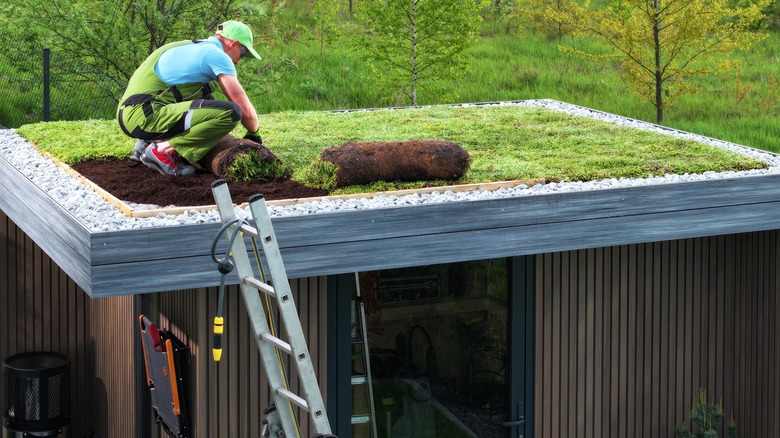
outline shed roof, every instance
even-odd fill
[[[649,184],[639,181],[609,181],[592,190],[574,190],[550,184],[542,190],[527,189],[526,195],[454,197],[450,201],[411,206],[399,205],[318,214],[278,215],[272,220],[289,278],[294,278],[430,264],[503,257],[774,229],[780,224],[780,172],[766,171],[697,176],[686,183],[675,177],[661,178]],[[73,215],[46,189],[36,184],[35,175],[25,175],[0,153],[0,208],[91,296],[100,297],[184,289],[219,285],[220,276],[210,254],[211,244],[221,224],[216,222],[101,231],[90,228],[88,220]],[[93,202],[107,202],[98,196]],[[76,178],[64,172],[65,178]]]

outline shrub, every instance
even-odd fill
[[[676,428],[676,436],[680,438],[718,438],[717,428],[724,417],[722,398],[719,404],[708,404],[707,392],[705,388],[700,388],[698,399],[694,403],[690,415],[690,422],[698,427],[699,432],[694,434],[685,426],[681,425]],[[735,420],[731,419],[726,425],[725,430],[725,438],[737,438],[737,426]]]

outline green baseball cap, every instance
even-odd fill
[[[234,20],[230,20],[218,25],[217,33],[230,40],[239,41],[249,52],[251,56],[257,59],[261,59],[261,56],[253,49],[253,34],[251,29],[245,24]]]

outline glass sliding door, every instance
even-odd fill
[[[373,388],[375,425],[379,437],[448,437],[507,437],[508,430],[503,424],[506,418],[509,393],[508,381],[509,272],[506,258],[459,263],[367,272],[359,275],[365,310]],[[364,387],[353,385],[353,412],[366,412],[366,392]],[[369,424],[354,424],[351,435],[357,437],[371,437]],[[353,371],[361,372],[362,348],[356,345],[353,350]]]

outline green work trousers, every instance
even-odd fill
[[[197,162],[237,126],[241,119],[241,110],[234,102],[206,99],[196,99],[198,100],[162,105],[155,102],[125,106],[120,113],[121,121],[132,137],[148,141],[161,140],[168,140],[172,147],[183,157],[191,163]]]

